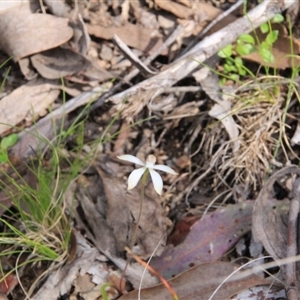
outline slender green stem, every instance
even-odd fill
[[[144,200],[145,196],[145,186],[146,184],[149,171],[147,168],[143,175],[141,181],[141,185],[140,204],[138,217],[137,219],[133,229],[133,233],[129,245],[130,251],[134,247],[137,237],[138,229],[141,218],[143,205]],[[128,257],[124,270],[123,270],[120,282],[120,291],[121,289],[121,285],[122,279],[124,276],[128,265],[131,259],[132,258]]]
[[[140,221],[142,213],[143,204],[145,196],[145,187],[149,171],[147,168],[142,177],[141,183],[142,183],[141,189],[140,202],[139,213],[133,230],[133,234],[131,240],[130,247],[131,251],[136,241],[137,237],[138,228]]]

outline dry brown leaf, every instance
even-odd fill
[[[49,79],[58,79],[66,76],[77,75],[83,75],[91,80],[96,80],[102,82],[113,77],[113,75],[104,69],[97,65],[97,63],[89,60],[80,54],[73,51],[69,49],[61,48],[56,48],[34,55],[30,58],[33,66],[39,73],[42,77]],[[73,78],[68,78],[71,80]]]
[[[169,281],[169,283],[177,293],[179,299],[190,300],[208,300],[218,286],[229,275],[236,270],[240,266],[226,262],[216,262],[214,263],[209,263],[200,265],[180,274]],[[230,297],[243,290],[258,285],[268,285],[268,281],[256,275],[252,275],[242,279],[237,279],[233,281],[224,283],[212,299],[215,300],[222,300],[229,299]],[[155,299],[164,300],[168,300],[172,298],[170,294],[166,289],[164,285],[160,284],[153,287],[141,290],[140,298],[144,300],[150,300]],[[138,299],[138,291],[136,290],[119,298],[119,300],[127,300]]]
[[[69,49],[61,48],[55,48],[32,56],[30,59],[35,69],[39,72],[42,77],[49,79],[58,79],[78,72],[87,67],[89,63],[84,57],[77,53]]]
[[[9,95],[1,99],[0,104],[0,135],[6,131],[11,130],[12,127],[17,125],[21,122],[26,118],[27,122],[35,119],[48,108],[50,104],[54,102],[57,98],[60,92],[59,88],[54,81],[49,81],[38,79],[40,80],[34,80],[23,85],[16,89]]]
[[[149,53],[155,49],[162,45],[163,40],[161,35],[153,36],[153,30],[145,28],[139,25],[135,25],[131,23],[127,23],[120,27],[115,27],[113,26],[109,27],[105,27],[98,25],[91,25],[87,24],[88,33],[102,39],[111,40],[115,33],[127,46],[135,48],[144,51],[145,53]]]
[[[161,9],[165,10],[173,14],[179,18],[184,19],[190,19],[190,18],[194,13],[194,11],[192,9],[180,4],[173,1],[158,0],[154,0],[155,4]]]
[[[60,18],[46,14],[34,14],[22,7],[15,7],[1,14],[0,23],[0,48],[17,61],[24,57],[59,46],[68,41],[73,36],[73,30],[68,24],[69,20],[65,18]]]

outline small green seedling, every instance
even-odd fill
[[[106,288],[112,287],[113,286],[109,283],[105,283],[101,285],[100,290],[102,297],[103,300],[109,300],[109,298],[106,291]]]
[[[8,162],[8,155],[7,150],[14,145],[15,145],[18,140],[18,134],[13,133],[5,137],[1,140],[0,147],[0,163],[4,163]]]
[[[257,42],[257,45],[255,45],[255,39],[252,35],[248,34],[243,34],[238,38],[235,46],[231,44],[226,46],[218,52],[218,56],[225,59],[225,63],[223,64],[225,79],[224,77],[221,81],[224,85],[226,78],[235,81],[239,80],[240,76],[245,76],[248,72],[248,74],[252,75],[250,71],[245,67],[241,56],[245,56],[257,51],[264,62],[268,63],[272,63],[275,59],[272,50],[274,44],[278,38],[279,30],[273,30],[271,24],[274,23],[281,23],[284,19],[281,14],[277,14],[270,22],[262,24],[260,27],[260,31],[264,34],[267,34],[266,38],[261,43]]]

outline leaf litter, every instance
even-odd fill
[[[266,76],[256,69],[257,78],[241,86],[229,81],[226,88],[221,88],[216,75],[210,72],[208,78],[200,78],[197,70],[199,66],[227,43],[235,42],[240,34],[259,26],[254,16],[274,13],[265,1],[250,12],[251,26],[240,18],[240,11],[225,16],[211,28],[202,42],[197,36],[223,11],[209,3],[189,1],[147,1],[143,3],[125,0],[121,3],[100,1],[66,3],[62,1],[23,1],[8,5],[1,4],[0,14],[1,42],[1,62],[13,58],[3,66],[0,105],[0,133],[2,137],[13,132],[19,132],[19,142],[8,151],[14,170],[8,165],[1,165],[1,213],[4,219],[10,216],[4,211],[12,204],[12,197],[20,192],[14,183],[21,182],[33,187],[39,184],[38,178],[29,167],[42,161],[45,166],[51,162],[47,160],[47,143],[40,138],[54,141],[59,127],[66,131],[78,115],[85,119],[84,144],[81,155],[83,162],[92,149],[90,144],[105,133],[107,143],[99,145],[93,160],[84,165],[67,190],[65,202],[74,223],[72,236],[65,264],[56,269],[43,264],[44,277],[42,281],[27,275],[29,269],[23,268],[19,279],[31,299],[56,299],[79,296],[84,299],[101,299],[100,288],[106,283],[111,284],[107,293],[111,299],[138,299],[138,286],[142,283],[141,299],[171,299],[169,293],[150,272],[137,263],[130,263],[123,278],[122,273],[128,257],[124,249],[130,242],[139,211],[141,186],[127,192],[126,178],[133,168],[117,161],[116,156],[129,153],[143,160],[150,154],[156,155],[159,164],[166,164],[181,174],[176,178],[163,174],[164,188],[161,198],[154,192],[151,182],[147,182],[145,200],[133,252],[145,260],[154,255],[149,264],[168,280],[181,299],[239,299],[238,293],[244,290],[253,292],[246,297],[259,299],[261,293],[271,296],[284,287],[289,298],[293,287],[298,285],[299,274],[283,267],[278,274],[271,270],[273,277],[279,276],[273,290],[270,279],[255,273],[243,278],[237,269],[246,262],[242,256],[263,261],[262,255],[269,255],[275,259],[282,259],[297,254],[292,225],[286,226],[290,204],[298,201],[297,184],[290,188],[282,182],[281,170],[266,180],[274,166],[282,170],[285,181],[294,180],[298,170],[295,166],[281,168],[287,164],[298,164],[298,146],[295,137],[289,145],[297,126],[297,80],[284,82],[284,78]],[[290,54],[290,38],[281,24],[279,39],[274,45],[276,67],[283,69],[291,67],[294,61],[285,57]],[[22,289],[14,282],[10,288],[1,289],[11,300],[25,297]],[[66,139],[65,159],[72,161],[78,135],[71,136]],[[172,246],[172,235],[175,225],[190,218],[192,220],[180,234],[178,244]],[[254,242],[249,238],[252,229],[253,239],[262,243],[265,249],[253,255]],[[246,59],[266,66],[259,56],[252,55]],[[219,58],[206,63],[213,69],[219,69]],[[293,36],[292,41],[295,55],[299,53],[299,42]],[[133,54],[125,55],[120,46],[122,41]],[[292,83],[295,87],[292,101],[287,97]],[[136,57],[145,67],[135,70]],[[244,241],[240,251],[234,248],[238,241]],[[261,284],[269,289],[262,292],[255,290]],[[110,121],[115,115],[119,116],[110,127]],[[121,41],[113,44],[114,34]],[[120,295],[125,289],[134,291]],[[284,3],[284,8],[288,8],[292,3]],[[279,148],[277,142],[284,134]],[[7,264],[6,270],[12,269],[11,264]],[[82,113],[80,107],[88,105]],[[286,249],[288,235],[291,239]],[[151,70],[146,74],[140,70]],[[190,47],[190,53],[183,52]]]

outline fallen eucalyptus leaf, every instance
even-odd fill
[[[33,80],[21,86],[5,97],[1,99],[0,104],[1,117],[0,118],[0,134],[13,128],[12,127],[17,125],[25,119],[29,121],[33,120],[39,117],[39,114],[44,112],[44,110],[48,108],[50,104],[54,102],[57,98],[60,92],[59,87],[52,81],[46,81],[41,79],[39,80]]]
[[[221,258],[227,251],[231,249],[242,236],[247,232],[251,230],[253,205],[255,201],[246,201],[246,202],[233,205],[229,205],[214,212],[206,215],[200,220],[194,223],[184,241],[176,247],[166,247],[162,255],[151,260],[150,265],[163,276],[168,279],[188,269],[193,266],[207,262],[214,261]],[[267,199],[268,207],[268,211],[286,211],[288,207],[286,201],[279,201]]]
[[[80,71],[88,65],[89,63],[83,56],[69,49],[59,48],[48,50],[34,55],[30,58],[32,63],[34,67],[44,78],[51,79],[58,79],[64,77],[68,75],[72,75],[75,73]]]
[[[29,11],[20,9],[17,8],[9,10],[2,14],[0,20],[0,48],[17,61],[24,57],[59,46],[70,40],[73,34],[73,30],[68,24],[69,20],[66,18],[60,18],[47,14],[30,13]]]
[[[226,262],[215,262],[213,263],[206,263],[193,268],[183,273],[168,281],[177,294],[179,299],[190,300],[207,300],[226,277],[236,270],[240,266]],[[239,292],[248,288],[258,285],[265,285],[269,284],[269,281],[256,275],[252,275],[242,279],[238,279],[238,271],[235,275],[234,280],[225,282],[215,294],[212,300],[224,300],[229,298]],[[143,289],[141,290],[140,299],[145,300],[151,300],[155,299],[164,300],[170,300],[172,297],[163,284],[159,284],[150,288]],[[120,297],[119,300],[129,300],[138,299],[138,290],[136,290]]]

